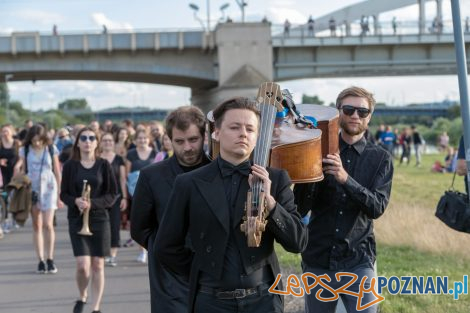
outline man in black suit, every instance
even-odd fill
[[[218,312],[238,312],[241,306],[244,312],[283,312],[283,302],[280,296],[268,291],[280,269],[274,249],[274,239],[287,250],[296,253],[303,251],[307,242],[307,232],[296,210],[290,179],[285,171],[276,169],[267,169],[258,165],[251,165],[249,158],[256,144],[260,125],[260,114],[255,103],[247,98],[234,98],[221,103],[213,112],[215,123],[215,138],[220,144],[220,156],[209,165],[177,177],[154,247],[159,260],[170,269],[189,278],[190,286],[189,312],[213,313]],[[247,245],[247,236],[239,229],[245,215],[244,210],[249,185],[255,177],[262,182],[267,210],[267,224],[259,247],[250,249]],[[187,248],[184,241],[189,233],[192,249]]]
[[[151,296],[151,312],[187,312],[188,284],[184,279],[165,270],[154,254],[153,248],[155,237],[160,225],[176,176],[184,172],[188,172],[209,162],[203,151],[203,145],[205,129],[205,117],[201,110],[192,106],[181,107],[170,113],[166,119],[166,131],[172,141],[174,156],[168,159],[149,166],[141,170],[133,199],[133,206],[131,212],[131,235],[133,239],[148,250],[148,262]]]

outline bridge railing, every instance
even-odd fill
[[[404,20],[404,21],[397,20],[395,29],[393,26],[394,22],[391,20],[385,21],[381,21],[374,23],[373,19],[369,19],[368,28],[366,33],[362,27],[360,21],[353,22],[348,25],[343,22],[336,21],[336,37],[355,36],[393,35],[399,35],[434,34],[438,35],[443,34],[453,34],[453,29],[452,20],[445,20],[440,23],[436,23],[436,21],[430,20],[425,21],[424,32],[420,32],[419,21]],[[309,26],[306,22],[305,24],[291,24],[288,34],[285,30],[284,24],[272,24],[271,28],[273,37],[294,37],[298,38],[311,37],[331,37],[332,33],[329,28],[329,24],[314,24],[314,31],[309,30]],[[462,28],[466,33],[470,34],[470,25],[466,22],[462,20]]]
[[[91,32],[89,33],[83,33],[73,32],[54,34],[48,34],[37,32],[14,32],[7,36],[0,36],[0,54],[8,54],[15,55],[19,53],[33,53],[38,54],[52,52],[58,52],[61,54],[68,52],[78,52],[87,53],[90,51],[104,51],[111,52],[117,50],[125,50],[129,51],[144,50],[177,49],[181,50],[189,48],[198,48],[205,49],[214,47],[214,43],[213,36],[202,31],[193,30],[181,31],[139,32],[123,32],[117,33],[115,30],[104,33]]]

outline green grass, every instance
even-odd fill
[[[418,251],[409,247],[400,247],[378,246],[378,275],[387,277],[394,276],[400,277],[407,276],[449,276],[449,288],[453,288],[454,281],[463,281],[463,275],[468,275],[470,272],[470,262],[461,258],[451,257],[444,255],[437,255]],[[461,295],[459,300],[453,300],[453,295],[390,295],[387,291],[382,294],[386,298],[381,304],[381,313],[442,313],[446,312],[459,313],[466,313],[470,311],[470,297],[467,295]]]

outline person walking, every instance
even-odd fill
[[[163,266],[159,259],[155,257],[154,248],[155,238],[161,224],[173,185],[177,175],[194,170],[210,162],[203,150],[203,140],[205,132],[205,116],[201,110],[193,106],[182,106],[171,112],[167,117],[165,122],[166,128],[166,133],[171,140],[174,154],[169,158],[142,169],[139,177],[134,196],[133,207],[131,211],[131,235],[134,240],[149,251],[148,258],[148,264],[151,299],[151,313],[166,312],[188,312],[188,284],[183,277],[170,271]]]
[[[18,160],[19,142],[14,138],[15,132],[14,127],[10,124],[6,124],[1,127],[0,152],[0,157],[1,181],[4,191],[10,182],[15,173],[15,165]],[[3,234],[3,226],[5,233],[9,232],[13,222],[8,220],[8,212],[6,209],[5,212],[0,213],[5,215],[0,217],[0,221],[5,221],[3,225],[0,224],[0,234]],[[8,197],[4,197],[8,208]]]
[[[121,156],[115,153],[115,146],[113,134],[108,132],[102,134],[100,141],[100,151],[101,149],[100,157],[108,161],[111,166],[116,180],[119,198],[117,199],[109,212],[110,217],[111,237],[111,246],[110,255],[105,258],[105,265],[114,267],[118,265],[116,260],[118,249],[120,246],[120,226],[121,212],[126,210],[128,205],[128,199],[129,199],[126,186],[127,175],[124,160]]]
[[[62,207],[63,205],[59,198],[59,187],[61,183],[61,174],[58,156],[58,150],[51,142],[47,135],[47,131],[42,125],[36,124],[29,129],[24,140],[24,147],[20,147],[19,154],[20,158],[15,166],[15,172],[20,172],[21,167],[31,180],[32,192],[33,192],[31,213],[33,225],[33,240],[38,260],[37,272],[42,274],[46,273],[55,274],[58,270],[54,261],[55,233],[53,222],[55,210]]]
[[[104,257],[110,255],[111,237],[109,215],[109,210],[113,205],[117,197],[117,184],[109,161],[99,158],[98,153],[99,139],[94,131],[89,127],[84,127],[78,133],[74,143],[72,158],[63,165],[63,179],[61,187],[61,198],[68,208],[68,214],[69,234],[76,263],[76,281],[79,293],[79,298],[75,303],[72,313],[82,313],[88,298],[88,285],[91,279],[91,287],[93,292],[92,313],[99,313],[105,284],[104,267]],[[82,229],[88,226],[92,235],[84,235],[77,233]],[[90,218],[87,226],[83,224],[83,215],[88,213]],[[90,186],[90,194],[89,198],[83,195],[86,185]]]
[[[305,273],[311,273],[317,276],[326,275],[332,279],[326,283],[334,290],[349,284],[347,290],[356,293],[362,292],[362,286],[368,290],[375,275],[373,267],[376,259],[376,246],[372,222],[383,214],[389,202],[393,175],[393,159],[390,153],[366,140],[364,136],[374,110],[375,100],[370,92],[360,87],[351,87],[342,91],[337,97],[336,106],[339,111],[340,132],[339,137],[339,153],[329,154],[323,159],[324,180],[318,183],[296,184],[294,190],[296,203],[300,212],[304,215],[311,211],[308,246],[302,254],[302,266]],[[322,301],[318,299],[318,291],[324,299],[332,297],[330,292],[317,284],[305,298],[305,309],[306,313],[319,312],[335,312],[337,301]],[[365,293],[360,304],[357,297],[342,293],[341,297],[348,313],[357,312],[357,305],[375,300],[371,293]],[[357,282],[353,284],[350,279],[338,279],[336,275],[343,272],[357,274]],[[369,313],[377,311],[377,304],[360,311]],[[309,279],[308,284],[313,284]]]
[[[411,126],[412,136],[412,140],[415,152],[416,162],[415,166],[418,167],[422,166],[421,165],[421,152],[422,154],[421,148],[424,143],[424,141],[421,135],[418,130],[417,130],[415,125],[413,125]]]
[[[215,124],[214,138],[220,143],[220,156],[208,165],[196,170],[177,176],[161,223],[154,244],[156,255],[164,266],[181,275],[189,278],[189,312],[201,313],[238,312],[242,306],[244,312],[283,312],[283,305],[281,297],[268,291],[280,269],[274,249],[274,241],[278,242],[286,250],[295,253],[303,251],[307,242],[307,230],[296,210],[290,180],[286,171],[251,164],[249,158],[255,147],[260,125],[260,114],[257,108],[257,103],[247,98],[237,97],[221,103],[213,112]],[[267,213],[266,228],[258,248],[248,247],[247,238],[240,228],[245,216],[245,205],[249,188],[255,176],[262,185]],[[188,235],[191,241],[191,247],[186,246]]]
[[[155,150],[150,146],[150,136],[148,130],[145,128],[139,128],[135,134],[136,148],[131,150],[127,154],[127,158],[126,167],[128,175],[128,180],[127,185],[129,193],[131,197],[131,202],[141,169],[148,165],[152,164],[155,158],[156,154]],[[137,261],[141,263],[147,263],[147,250],[141,246],[141,250],[138,257],[137,256]],[[126,244],[131,245],[132,243],[128,241]],[[131,230],[132,228],[132,222],[131,224]]]

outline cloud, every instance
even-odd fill
[[[21,10],[15,13],[16,18],[23,20],[28,23],[34,24],[38,24],[43,26],[46,25],[59,24],[65,21],[64,16],[58,13],[39,10],[31,10],[27,9],[25,10]]]
[[[308,16],[307,16],[299,11],[299,10],[291,8],[290,8],[273,7],[269,9],[269,15],[271,18],[273,23],[278,24],[285,23],[283,22],[287,19],[293,24],[303,24],[307,22]]]
[[[101,27],[101,26],[106,25],[107,29],[112,30],[121,30],[132,31],[135,29],[134,28],[130,23],[126,22],[123,23],[114,21],[107,17],[104,13],[96,12],[91,14],[92,19],[95,24]]]

